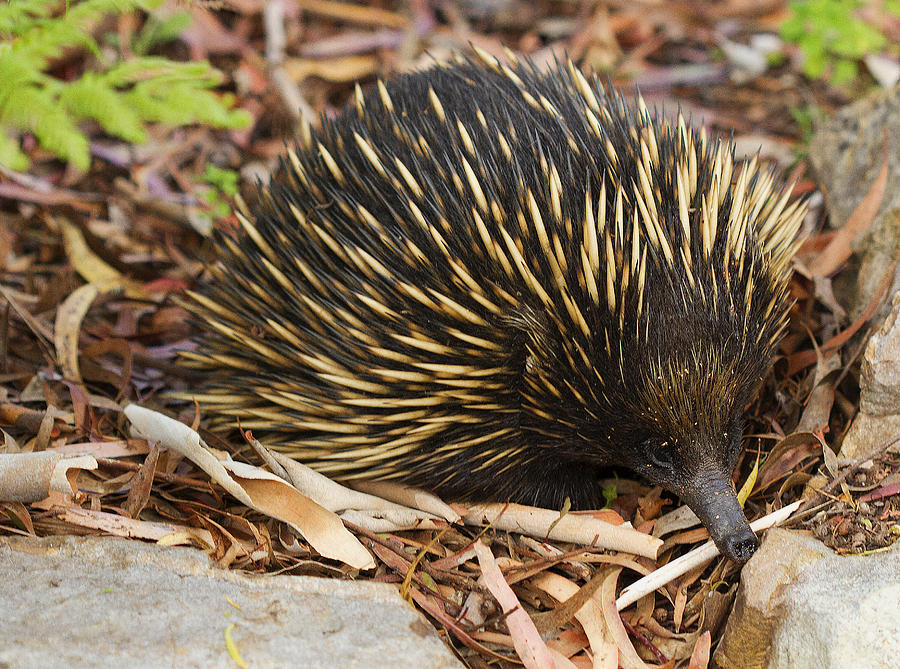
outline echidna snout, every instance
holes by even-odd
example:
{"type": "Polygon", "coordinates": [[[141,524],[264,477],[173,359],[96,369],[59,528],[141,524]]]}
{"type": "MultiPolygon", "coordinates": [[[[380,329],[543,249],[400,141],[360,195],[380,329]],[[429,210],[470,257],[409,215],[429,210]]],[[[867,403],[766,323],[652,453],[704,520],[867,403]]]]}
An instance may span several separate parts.
{"type": "Polygon", "coordinates": [[[747,561],[755,551],[758,545],[758,541],[747,520],[738,502],[730,474],[708,467],[704,472],[687,483],[680,493],[681,498],[695,513],[708,530],[711,537],[722,554],[739,563],[747,561]]]}
{"type": "Polygon", "coordinates": [[[184,395],[201,403],[213,426],[252,429],[264,443],[336,479],[396,479],[432,490],[449,500],[510,500],[555,508],[592,506],[599,498],[598,479],[604,466],[627,466],[686,498],[724,553],[740,561],[755,545],[728,478],[740,450],[740,417],[765,376],[787,322],[790,263],[804,209],[756,158],[736,166],[733,145],[698,132],[681,115],[667,120],[650,111],[639,96],[632,105],[568,62],[543,72],[529,64],[507,64],[480,53],[475,58],[380,82],[316,132],[307,127],[254,210],[237,213],[244,234],[218,238],[219,261],[193,297],[192,308],[205,334],[196,351],[183,354],[191,365],[208,373],[204,390],[184,395]]]}

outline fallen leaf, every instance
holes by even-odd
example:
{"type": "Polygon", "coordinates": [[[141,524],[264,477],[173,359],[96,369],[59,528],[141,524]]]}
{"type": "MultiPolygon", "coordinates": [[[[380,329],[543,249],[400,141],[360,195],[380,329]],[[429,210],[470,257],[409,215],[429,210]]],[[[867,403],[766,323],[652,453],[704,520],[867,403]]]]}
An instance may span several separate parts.
{"type": "Polygon", "coordinates": [[[98,295],[104,292],[115,290],[119,288],[118,282],[114,281],[110,284],[90,283],[77,288],[58,306],[54,329],[54,344],[56,351],[58,363],[63,377],[81,384],[82,380],[78,362],[79,350],[78,345],[82,322],[89,308],[98,295]]]}
{"type": "Polygon", "coordinates": [[[851,243],[856,237],[866,230],[873,221],[883,199],[887,184],[889,162],[888,164],[889,148],[885,137],[884,158],[881,170],[867,193],[859,204],[851,214],[846,222],[837,232],[831,241],[820,254],[809,263],[808,268],[812,276],[827,276],[839,268],[852,254],[851,243]]]}
{"type": "Polygon", "coordinates": [[[558,511],[515,504],[479,504],[471,506],[463,517],[464,523],[479,526],[489,522],[497,529],[516,532],[543,539],[547,538],[559,541],[590,545],[626,552],[655,559],[662,544],[661,540],[628,527],[621,527],[586,516],[567,514],[561,517],[558,511]]]}
{"type": "Polygon", "coordinates": [[[602,583],[599,591],[594,595],[602,611],[607,629],[619,652],[619,665],[628,669],[649,669],[637,653],[621,620],[616,604],[616,587],[618,576],[621,571],[621,567],[615,567],[609,569],[602,583]]]}
{"type": "MultiPolygon", "coordinates": [[[[605,624],[602,609],[593,595],[575,614],[587,637],[594,660],[593,665],[594,669],[615,669],[618,665],[618,650],[605,624]]],[[[532,579],[531,584],[545,592],[559,601],[564,602],[579,592],[579,587],[561,575],[550,572],[545,572],[532,579]]]]}
{"type": "Polygon", "coordinates": [[[517,655],[527,669],[549,669],[555,666],[549,650],[537,630],[534,623],[524,610],[496,563],[490,548],[476,540],[473,546],[481,567],[482,575],[480,579],[499,603],[505,616],[505,621],[512,637],[517,655]]]}
{"type": "Polygon", "coordinates": [[[128,518],[117,514],[80,508],[67,508],[61,517],[65,521],[81,527],[96,529],[116,536],[157,541],[166,545],[184,545],[196,541],[209,547],[213,547],[214,541],[212,535],[207,530],[171,523],[146,521],[128,518]]]}
{"type": "Polygon", "coordinates": [[[28,452],[22,453],[0,454],[0,500],[10,502],[33,503],[46,498],[51,491],[72,495],[78,490],[72,486],[68,477],[69,470],[96,469],[98,465],[95,459],[89,455],[79,456],[67,456],[49,451],[34,453],[28,452]]]}
{"type": "Polygon", "coordinates": [[[711,639],[710,631],[705,631],[698,639],[693,650],[690,660],[688,669],[707,669],[710,657],[711,639]]]}
{"type": "Polygon", "coordinates": [[[151,441],[156,441],[188,458],[206,472],[217,483],[247,506],[290,524],[323,556],[338,560],[358,569],[375,568],[375,562],[362,545],[344,526],[340,518],[298,491],[282,479],[257,467],[227,459],[221,461],[201,439],[198,433],[182,423],[162,414],[130,403],[123,411],[137,434],[151,441]]]}
{"type": "Polygon", "coordinates": [[[374,7],[351,3],[339,2],[332,0],[297,0],[297,4],[301,10],[308,11],[315,14],[353,23],[380,25],[393,28],[406,28],[409,24],[409,18],[399,13],[374,7]]]}

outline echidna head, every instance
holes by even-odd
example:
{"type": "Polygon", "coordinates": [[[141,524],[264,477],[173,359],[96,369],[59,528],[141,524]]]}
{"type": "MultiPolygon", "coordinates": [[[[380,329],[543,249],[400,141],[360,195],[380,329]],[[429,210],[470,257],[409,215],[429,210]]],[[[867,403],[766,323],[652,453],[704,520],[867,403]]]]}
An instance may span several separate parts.
{"type": "MultiPolygon", "coordinates": [[[[677,494],[696,513],[723,554],[739,562],[746,561],[757,547],[756,539],[737,500],[731,474],[740,453],[744,411],[769,368],[771,352],[766,346],[751,346],[735,334],[736,328],[721,322],[723,315],[693,311],[676,315],[660,306],[653,317],[658,335],[622,343],[624,362],[621,377],[610,372],[604,389],[611,402],[579,408],[586,417],[577,430],[584,450],[601,451],[601,457],[634,470],[645,478],[677,494]]],[[[570,413],[564,420],[575,421],[570,413]]]]}
{"type": "Polygon", "coordinates": [[[630,466],[648,479],[677,494],[698,516],[723,554],[739,562],[746,561],[757,547],[757,541],[737,500],[731,474],[740,452],[743,422],[742,412],[757,385],[740,373],[756,368],[760,362],[735,363],[736,369],[717,368],[713,359],[701,364],[697,357],[692,357],[690,365],[683,365],[679,371],[670,366],[666,371],[650,370],[657,375],[646,380],[640,396],[645,405],[644,413],[636,412],[637,418],[633,426],[634,448],[630,449],[630,466]]]}
{"type": "MultiPolygon", "coordinates": [[[[659,272],[647,297],[648,307],[641,318],[640,336],[626,336],[637,329],[626,318],[623,335],[607,351],[604,337],[594,337],[596,347],[581,346],[594,363],[590,366],[578,365],[579,356],[566,334],[535,317],[529,318],[535,355],[523,365],[524,387],[551,389],[534,398],[526,392],[526,411],[546,420],[533,419],[535,434],[558,434],[556,452],[562,457],[596,454],[599,460],[625,466],[681,497],[696,513],[723,554],[741,563],[750,557],[757,544],[736,497],[731,475],[740,453],[744,411],[769,369],[778,321],[747,328],[743,316],[749,310],[748,322],[759,323],[756,313],[766,308],[762,300],[738,308],[705,309],[700,299],[683,303],[675,280],[659,272]]],[[[752,278],[768,292],[764,273],[752,278]]]]}

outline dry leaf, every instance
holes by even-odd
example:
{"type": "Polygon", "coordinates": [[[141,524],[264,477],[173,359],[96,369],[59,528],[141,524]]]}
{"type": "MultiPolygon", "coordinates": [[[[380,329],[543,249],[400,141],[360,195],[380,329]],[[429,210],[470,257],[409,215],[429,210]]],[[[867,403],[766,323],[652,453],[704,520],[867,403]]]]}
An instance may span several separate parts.
{"type": "Polygon", "coordinates": [[[297,0],[297,5],[301,9],[315,14],[353,23],[380,25],[393,28],[406,28],[410,20],[402,14],[378,8],[332,0],[297,0]]]}
{"type": "Polygon", "coordinates": [[[130,403],[123,411],[136,432],[150,441],[156,441],[178,452],[193,461],[215,481],[247,506],[290,524],[323,556],[338,560],[358,569],[374,568],[375,564],[371,556],[334,513],[322,507],[278,477],[259,468],[226,459],[222,462],[210,451],[197,432],[175,419],[130,403]]]}
{"type": "Polygon", "coordinates": [[[601,609],[607,629],[619,652],[618,657],[620,666],[630,669],[649,669],[638,655],[631,642],[618,612],[615,595],[618,576],[621,571],[621,567],[615,567],[610,569],[603,581],[599,590],[594,596],[601,609]]]}
{"type": "MultiPolygon", "coordinates": [[[[354,490],[341,485],[309,467],[278,452],[266,448],[266,451],[286,472],[292,485],[302,493],[316,500],[316,502],[331,511],[340,512],[347,510],[369,510],[415,512],[408,507],[400,505],[377,496],[354,490]]],[[[432,517],[430,514],[418,512],[418,518],[432,517]]]]}
{"type": "Polygon", "coordinates": [[[80,508],[67,508],[61,517],[65,521],[79,526],[95,529],[117,536],[157,541],[166,545],[190,544],[192,539],[211,548],[214,544],[214,540],[210,532],[202,529],[170,523],[154,522],[132,519],[116,514],[80,508]]]}
{"type": "Polygon", "coordinates": [[[291,80],[298,83],[310,76],[318,77],[333,82],[354,82],[372,75],[377,71],[378,61],[374,56],[364,55],[356,55],[321,60],[304,58],[294,58],[286,59],[283,66],[291,80]]]}
{"type": "Polygon", "coordinates": [[[64,378],[80,383],[82,382],[78,361],[79,351],[78,345],[82,322],[90,306],[99,294],[116,289],[119,283],[115,281],[107,284],[91,283],[81,286],[71,293],[59,306],[57,310],[54,331],[54,342],[59,366],[64,378]]]}
{"type": "Polygon", "coordinates": [[[434,494],[425,490],[406,485],[393,481],[354,481],[350,484],[358,490],[380,498],[394,502],[408,508],[421,510],[452,523],[460,522],[460,515],[434,494]]]}
{"type": "Polygon", "coordinates": [[[134,476],[123,509],[126,515],[132,518],[137,518],[149,499],[160,450],[158,444],[153,444],[144,462],[134,476]]]}
{"type": "Polygon", "coordinates": [[[245,490],[252,500],[252,508],[290,524],[323,556],[338,560],[358,569],[370,569],[376,566],[371,556],[359,542],[344,526],[340,518],[301,493],[278,477],[257,467],[244,463],[229,460],[222,463],[227,470],[234,475],[235,481],[245,490]]]}
{"type": "Polygon", "coordinates": [[[707,669],[710,657],[711,639],[710,631],[705,631],[698,639],[691,656],[688,669],[707,669]]]}
{"type": "Polygon", "coordinates": [[[123,281],[122,275],[115,269],[97,256],[88,246],[80,229],[61,216],[57,220],[63,235],[63,241],[67,256],[75,269],[88,283],[114,283],[123,281]]]}
{"type": "Polygon", "coordinates": [[[490,549],[479,541],[476,541],[473,547],[477,555],[482,572],[480,580],[488,589],[501,606],[509,632],[512,637],[517,654],[527,669],[548,669],[556,666],[549,650],[537,630],[534,623],[522,607],[497,565],[490,549]]]}
{"type": "MultiPolygon", "coordinates": [[[[593,657],[593,669],[615,669],[618,665],[618,650],[607,629],[604,621],[602,609],[596,599],[592,596],[574,615],[583,628],[588,639],[593,657]]],[[[562,576],[551,572],[545,572],[532,579],[532,584],[561,602],[565,601],[576,594],[579,590],[578,586],[562,576]]]]}
{"type": "Polygon", "coordinates": [[[808,269],[812,276],[826,276],[838,269],[852,254],[851,243],[856,237],[867,229],[874,219],[881,203],[886,189],[888,176],[888,145],[885,139],[884,160],[878,176],[865,196],[852,213],[846,222],[837,232],[823,251],[809,263],[808,269]]]}
{"type": "Polygon", "coordinates": [[[45,499],[51,491],[72,495],[78,491],[70,484],[68,477],[69,470],[96,469],[98,465],[95,459],[89,455],[68,457],[58,453],[45,451],[33,453],[0,454],[0,501],[31,503],[45,499]]]}

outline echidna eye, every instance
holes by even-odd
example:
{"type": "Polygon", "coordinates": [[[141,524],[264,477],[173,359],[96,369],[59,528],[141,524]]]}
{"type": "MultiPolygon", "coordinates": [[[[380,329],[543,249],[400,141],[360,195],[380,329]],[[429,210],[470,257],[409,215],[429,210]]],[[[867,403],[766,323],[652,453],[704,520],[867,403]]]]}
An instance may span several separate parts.
{"type": "Polygon", "coordinates": [[[668,443],[663,443],[653,440],[649,440],[644,443],[647,457],[651,464],[662,469],[668,470],[673,468],[672,451],[672,445],[668,443]]]}
{"type": "Polygon", "coordinates": [[[671,469],[673,465],[671,455],[666,449],[665,451],[657,452],[651,454],[651,461],[657,466],[664,469],[671,469]]]}

